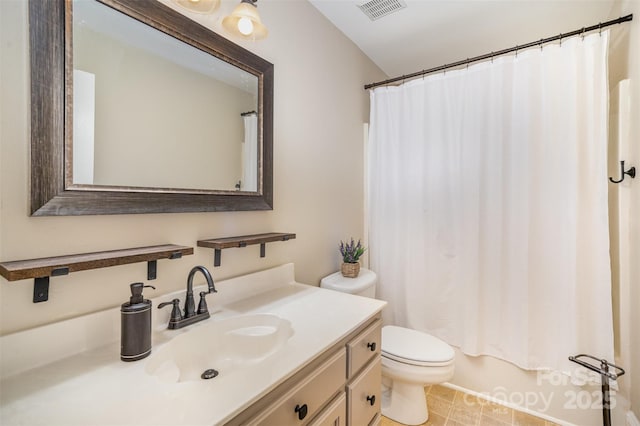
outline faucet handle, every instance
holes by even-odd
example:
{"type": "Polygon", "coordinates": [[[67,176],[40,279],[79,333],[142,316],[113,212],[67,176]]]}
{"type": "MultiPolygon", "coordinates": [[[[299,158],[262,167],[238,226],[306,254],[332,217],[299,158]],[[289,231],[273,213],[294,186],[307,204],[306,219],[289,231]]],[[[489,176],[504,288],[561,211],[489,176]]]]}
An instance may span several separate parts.
{"type": "Polygon", "coordinates": [[[208,313],[208,307],[206,301],[206,295],[210,293],[211,292],[207,292],[204,291],[200,292],[200,298],[198,307],[197,312],[197,314],[203,314],[208,313]]]}
{"type": "Polygon", "coordinates": [[[177,299],[174,299],[170,302],[165,302],[158,305],[158,309],[160,309],[166,306],[171,305],[173,306],[170,319],[170,323],[179,321],[183,319],[182,316],[179,305],[180,300],[176,298],[177,299]]]}

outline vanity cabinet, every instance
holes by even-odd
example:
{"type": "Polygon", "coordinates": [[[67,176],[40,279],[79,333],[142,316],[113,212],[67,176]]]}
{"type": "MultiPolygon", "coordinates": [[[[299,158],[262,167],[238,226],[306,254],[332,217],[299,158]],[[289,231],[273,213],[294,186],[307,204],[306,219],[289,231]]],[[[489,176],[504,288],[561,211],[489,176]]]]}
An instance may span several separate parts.
{"type": "Polygon", "coordinates": [[[310,426],[352,426],[375,425],[380,423],[381,377],[380,344],[381,340],[381,319],[376,316],[317,357],[300,371],[227,423],[230,426],[238,425],[265,426],[275,425],[310,426]]]}

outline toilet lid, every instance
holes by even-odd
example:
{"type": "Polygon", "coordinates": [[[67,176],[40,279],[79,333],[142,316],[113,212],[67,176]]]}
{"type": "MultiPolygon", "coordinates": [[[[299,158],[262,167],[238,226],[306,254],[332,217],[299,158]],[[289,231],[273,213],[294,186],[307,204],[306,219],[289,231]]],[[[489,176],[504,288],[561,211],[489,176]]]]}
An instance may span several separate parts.
{"type": "Polygon", "coordinates": [[[345,278],[340,271],[334,273],[321,279],[320,287],[352,294],[357,294],[375,285],[377,280],[377,275],[373,272],[365,268],[361,268],[359,274],[356,278],[345,278]]]}
{"type": "Polygon", "coordinates": [[[438,338],[419,331],[395,326],[384,326],[382,330],[382,355],[400,362],[418,365],[440,365],[449,363],[454,359],[455,353],[452,347],[438,338]]]}

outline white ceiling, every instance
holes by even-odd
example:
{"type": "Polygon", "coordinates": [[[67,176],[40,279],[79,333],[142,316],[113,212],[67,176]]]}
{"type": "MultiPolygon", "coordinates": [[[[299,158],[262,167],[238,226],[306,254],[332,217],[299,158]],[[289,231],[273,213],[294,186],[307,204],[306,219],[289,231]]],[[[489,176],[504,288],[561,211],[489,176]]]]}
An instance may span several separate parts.
{"type": "Polygon", "coordinates": [[[390,77],[399,76],[541,39],[613,19],[609,16],[614,0],[491,0],[406,0],[407,7],[372,22],[357,6],[367,0],[309,0],[312,4],[349,38],[390,77]]]}

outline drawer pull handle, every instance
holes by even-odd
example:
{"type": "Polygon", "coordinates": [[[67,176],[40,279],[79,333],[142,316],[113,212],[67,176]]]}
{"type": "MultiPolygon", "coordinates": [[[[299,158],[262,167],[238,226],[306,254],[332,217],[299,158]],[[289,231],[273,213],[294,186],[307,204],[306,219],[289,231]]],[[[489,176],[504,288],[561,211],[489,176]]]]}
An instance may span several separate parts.
{"type": "Polygon", "coordinates": [[[303,420],[306,416],[308,412],[308,408],[306,404],[301,405],[303,406],[297,405],[296,404],[295,411],[298,415],[298,419],[301,420],[303,420]]]}
{"type": "Polygon", "coordinates": [[[367,348],[369,348],[372,352],[376,350],[376,344],[375,342],[371,342],[367,344],[367,348]]]}
{"type": "Polygon", "coordinates": [[[370,404],[372,407],[375,403],[375,395],[371,395],[373,396],[367,396],[366,400],[370,403],[370,404]]]}

